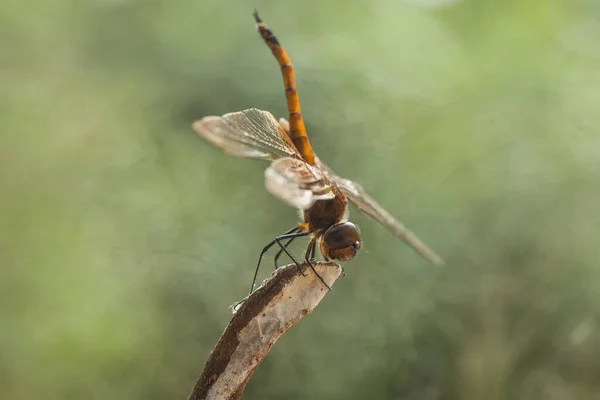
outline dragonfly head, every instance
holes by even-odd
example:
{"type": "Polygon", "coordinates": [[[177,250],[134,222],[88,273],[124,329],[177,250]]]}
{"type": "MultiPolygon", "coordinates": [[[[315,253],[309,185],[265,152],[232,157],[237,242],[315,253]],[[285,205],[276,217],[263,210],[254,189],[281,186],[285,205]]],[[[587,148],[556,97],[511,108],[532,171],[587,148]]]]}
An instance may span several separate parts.
{"type": "Polygon", "coordinates": [[[320,246],[322,254],[327,258],[342,261],[348,261],[354,258],[361,246],[359,231],[356,225],[350,222],[342,222],[329,227],[323,235],[320,246]]]}

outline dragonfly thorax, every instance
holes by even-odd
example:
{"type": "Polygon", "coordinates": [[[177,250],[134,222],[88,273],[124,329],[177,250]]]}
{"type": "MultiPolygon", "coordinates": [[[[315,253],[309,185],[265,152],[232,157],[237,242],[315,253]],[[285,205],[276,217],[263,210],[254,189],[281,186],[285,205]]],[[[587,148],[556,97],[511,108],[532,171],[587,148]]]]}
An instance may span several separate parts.
{"type": "Polygon", "coordinates": [[[304,211],[304,219],[308,226],[310,232],[314,232],[325,231],[334,225],[344,220],[347,216],[347,202],[346,198],[341,191],[335,189],[336,194],[333,199],[321,200],[316,201],[312,207],[304,211]]]}

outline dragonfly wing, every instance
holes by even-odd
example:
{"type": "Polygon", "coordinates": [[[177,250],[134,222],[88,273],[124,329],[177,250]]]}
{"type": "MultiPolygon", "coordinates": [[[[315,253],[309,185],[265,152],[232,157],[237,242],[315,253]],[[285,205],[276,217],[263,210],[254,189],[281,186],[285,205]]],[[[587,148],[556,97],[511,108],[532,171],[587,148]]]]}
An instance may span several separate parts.
{"type": "Polygon", "coordinates": [[[362,186],[350,180],[338,176],[328,167],[318,161],[317,165],[325,172],[330,180],[341,190],[345,193],[350,202],[354,204],[362,211],[377,221],[410,246],[422,256],[429,261],[437,265],[444,265],[443,259],[418,238],[413,232],[408,229],[379,204],[364,190],[362,186]]]}
{"type": "Polygon", "coordinates": [[[318,200],[333,199],[335,195],[330,181],[320,169],[311,166],[302,160],[288,157],[275,160],[265,171],[265,185],[268,191],[285,202],[299,209],[308,209],[318,200]]]}
{"type": "Polygon", "coordinates": [[[254,108],[226,114],[222,116],[209,116],[193,123],[192,127],[198,134],[226,153],[234,156],[269,160],[273,160],[284,157],[301,157],[285,131],[279,124],[271,113],[254,108]]]}

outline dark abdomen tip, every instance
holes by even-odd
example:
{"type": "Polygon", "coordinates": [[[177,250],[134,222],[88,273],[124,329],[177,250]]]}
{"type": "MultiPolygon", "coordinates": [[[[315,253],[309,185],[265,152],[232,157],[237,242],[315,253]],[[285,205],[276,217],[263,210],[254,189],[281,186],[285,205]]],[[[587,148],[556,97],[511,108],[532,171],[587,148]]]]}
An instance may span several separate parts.
{"type": "Polygon", "coordinates": [[[262,21],[259,16],[258,13],[259,12],[255,9],[253,13],[254,18],[257,24],[258,23],[262,23],[262,21]]]}

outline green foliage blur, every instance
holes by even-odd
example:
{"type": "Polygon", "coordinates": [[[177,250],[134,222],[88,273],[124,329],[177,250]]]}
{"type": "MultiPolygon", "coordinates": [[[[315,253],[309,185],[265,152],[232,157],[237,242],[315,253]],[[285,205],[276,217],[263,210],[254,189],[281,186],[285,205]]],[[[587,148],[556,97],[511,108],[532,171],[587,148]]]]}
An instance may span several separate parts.
{"type": "MultiPolygon", "coordinates": [[[[246,295],[260,248],[297,222],[297,212],[264,191],[264,163],[225,156],[194,134],[189,125],[198,118],[254,107],[287,116],[279,68],[255,30],[251,13],[255,6],[289,52],[295,66],[303,112],[314,149],[337,173],[362,183],[371,194],[445,258],[447,267],[433,267],[377,224],[353,209],[350,218],[360,226],[365,246],[320,306],[278,342],[248,385],[244,399],[600,399],[600,45],[600,8],[595,0],[330,1],[324,2],[103,0],[79,1],[55,0],[35,5],[8,0],[0,9],[0,399],[186,399],[208,355],[231,315],[228,306],[246,295]]],[[[261,280],[272,270],[272,255],[265,257],[261,280]]],[[[302,255],[304,241],[292,250],[302,255]]]]}

